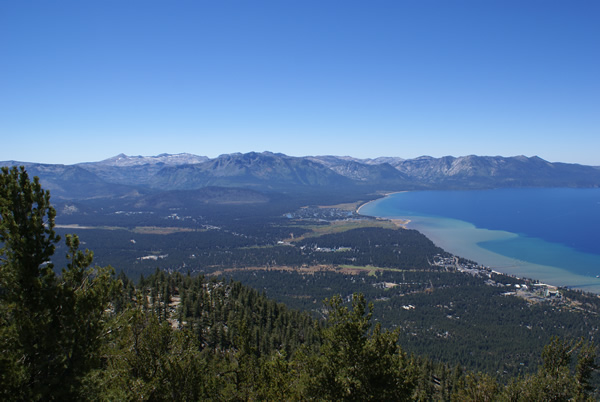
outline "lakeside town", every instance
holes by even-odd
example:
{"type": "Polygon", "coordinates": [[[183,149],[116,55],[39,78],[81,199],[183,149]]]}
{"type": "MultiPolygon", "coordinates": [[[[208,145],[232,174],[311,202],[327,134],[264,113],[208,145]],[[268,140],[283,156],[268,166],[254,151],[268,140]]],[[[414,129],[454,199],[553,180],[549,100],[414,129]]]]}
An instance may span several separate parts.
{"type": "Polygon", "coordinates": [[[476,276],[481,276],[490,278],[485,283],[491,286],[502,287],[506,288],[504,295],[520,297],[531,302],[544,302],[562,300],[562,295],[558,287],[540,282],[532,279],[514,277],[494,270],[490,268],[471,261],[462,259],[456,256],[447,257],[437,254],[431,264],[431,265],[443,268],[449,271],[454,271],[466,273],[476,276]],[[498,279],[498,276],[507,277],[521,281],[523,283],[503,283],[492,278],[498,279]]]}

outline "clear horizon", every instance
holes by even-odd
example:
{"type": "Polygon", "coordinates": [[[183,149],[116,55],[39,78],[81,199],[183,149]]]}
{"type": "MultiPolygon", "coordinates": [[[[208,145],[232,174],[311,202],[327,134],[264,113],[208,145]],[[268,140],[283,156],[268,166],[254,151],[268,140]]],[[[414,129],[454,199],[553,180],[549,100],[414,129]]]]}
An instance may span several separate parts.
{"type": "MultiPolygon", "coordinates": [[[[129,155],[121,153],[99,160],[82,161],[73,163],[49,162],[45,162],[25,160],[4,160],[7,161],[29,163],[52,164],[73,165],[81,163],[99,162],[113,158],[123,154],[127,157],[157,157],[163,155],[177,155],[186,154],[194,156],[207,157],[211,160],[223,155],[234,154],[240,152],[234,152],[225,154],[221,154],[213,156],[193,154],[185,152],[171,154],[167,153],[162,153],[154,155],[129,155]]],[[[325,156],[346,157],[350,157],[363,160],[372,159],[391,157],[396,157],[398,156],[384,155],[372,158],[369,157],[365,158],[360,158],[349,155],[316,154],[312,155],[290,155],[284,154],[293,157],[314,157],[325,156]]],[[[405,160],[416,159],[424,157],[431,157],[435,158],[448,157],[460,158],[461,157],[472,156],[470,155],[445,155],[438,157],[434,157],[430,155],[420,155],[413,158],[407,158],[397,157],[405,160]]],[[[476,155],[474,156],[491,157],[504,157],[508,158],[512,157],[523,156],[525,155],[476,155]]],[[[264,151],[249,151],[244,153],[257,152],[255,153],[270,152],[275,154],[279,153],[266,150],[264,151]]],[[[547,161],[553,163],[566,163],[562,161],[547,161]]],[[[529,157],[540,157],[536,155],[524,156],[529,157]]],[[[594,165],[585,165],[588,166],[596,166],[594,165]]]]}
{"type": "Polygon", "coordinates": [[[36,1],[0,3],[0,84],[0,133],[3,139],[0,160],[69,164],[99,161],[121,154],[149,156],[186,153],[211,157],[237,152],[268,151],[292,156],[331,155],[371,158],[390,156],[410,159],[422,156],[538,156],[548,161],[600,166],[600,36],[600,2],[585,0],[576,3],[557,1],[397,1],[359,2],[355,1],[255,2],[153,1],[36,1]]]}

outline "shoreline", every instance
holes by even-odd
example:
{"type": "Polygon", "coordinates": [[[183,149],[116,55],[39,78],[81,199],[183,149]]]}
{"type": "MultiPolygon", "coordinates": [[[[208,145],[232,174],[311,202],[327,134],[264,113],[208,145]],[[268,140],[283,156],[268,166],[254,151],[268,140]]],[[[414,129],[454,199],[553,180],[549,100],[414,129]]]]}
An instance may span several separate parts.
{"type": "MultiPolygon", "coordinates": [[[[532,279],[555,286],[564,287],[600,294],[600,278],[576,273],[564,268],[527,261],[492,251],[480,245],[487,241],[508,239],[518,237],[516,233],[478,228],[471,223],[450,218],[438,217],[410,216],[388,216],[364,215],[392,221],[398,226],[417,230],[431,240],[435,245],[456,256],[469,259],[500,273],[515,277],[532,279]]],[[[359,215],[362,207],[402,191],[385,194],[381,197],[363,204],[356,210],[359,215]]]]}
{"type": "MultiPolygon", "coordinates": [[[[402,190],[404,191],[399,191],[384,193],[382,193],[382,196],[373,200],[368,201],[360,205],[355,211],[356,213],[360,215],[360,210],[364,207],[374,202],[381,200],[390,196],[391,195],[396,194],[409,192],[409,190],[402,190]]],[[[403,218],[398,218],[401,219],[403,218]]]]}
{"type": "Polygon", "coordinates": [[[564,268],[536,263],[497,253],[479,245],[486,238],[493,240],[501,240],[519,236],[515,233],[477,228],[467,222],[447,219],[447,223],[454,221],[459,225],[440,228],[427,227],[427,222],[421,224],[417,221],[413,228],[419,231],[441,248],[455,255],[472,260],[480,264],[503,274],[520,278],[534,279],[553,286],[584,290],[589,292],[600,293],[600,278],[574,273],[564,268]]]}

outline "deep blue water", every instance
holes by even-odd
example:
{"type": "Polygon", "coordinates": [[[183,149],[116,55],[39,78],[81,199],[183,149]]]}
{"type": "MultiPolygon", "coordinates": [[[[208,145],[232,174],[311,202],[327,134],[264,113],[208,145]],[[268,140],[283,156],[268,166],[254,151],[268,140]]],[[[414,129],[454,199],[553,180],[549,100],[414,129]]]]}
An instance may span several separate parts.
{"type": "Polygon", "coordinates": [[[563,188],[537,189],[503,189],[468,191],[430,191],[398,193],[366,205],[360,212],[364,214],[385,217],[422,216],[429,217],[450,218],[471,223],[479,228],[506,231],[519,235],[508,239],[478,243],[482,247],[502,255],[534,263],[559,267],[579,274],[595,276],[600,273],[600,189],[567,189],[563,188]]]}

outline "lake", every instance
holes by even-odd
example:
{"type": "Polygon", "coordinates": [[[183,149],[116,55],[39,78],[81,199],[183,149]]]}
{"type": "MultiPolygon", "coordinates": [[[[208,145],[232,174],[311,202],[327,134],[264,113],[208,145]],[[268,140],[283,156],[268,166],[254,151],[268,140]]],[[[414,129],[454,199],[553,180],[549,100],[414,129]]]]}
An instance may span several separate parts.
{"type": "Polygon", "coordinates": [[[473,260],[503,273],[535,279],[558,286],[567,286],[600,293],[600,254],[600,189],[540,188],[502,189],[468,191],[424,191],[396,193],[363,205],[360,209],[360,214],[380,217],[410,219],[407,227],[421,231],[439,246],[456,255],[473,260]]]}

